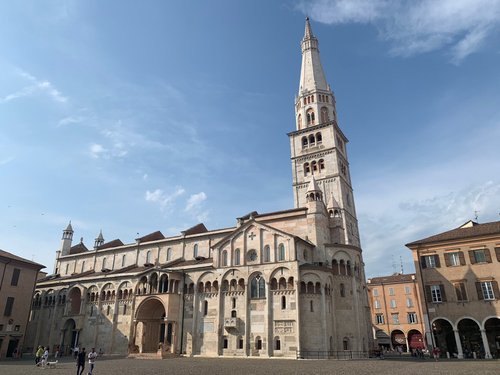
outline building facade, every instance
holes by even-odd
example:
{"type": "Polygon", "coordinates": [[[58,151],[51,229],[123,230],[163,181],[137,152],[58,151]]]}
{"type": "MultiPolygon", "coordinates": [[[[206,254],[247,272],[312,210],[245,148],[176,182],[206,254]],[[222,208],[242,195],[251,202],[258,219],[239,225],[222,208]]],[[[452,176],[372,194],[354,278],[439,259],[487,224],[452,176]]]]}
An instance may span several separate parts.
{"type": "Polygon", "coordinates": [[[16,357],[16,353],[21,353],[23,347],[33,294],[37,277],[39,272],[44,266],[17,256],[6,251],[0,250],[0,358],[16,357]]]}
{"type": "Polygon", "coordinates": [[[498,283],[500,276],[500,222],[495,222],[480,224],[470,221],[457,228],[405,245],[412,250],[422,295],[424,296],[425,329],[428,342],[440,348],[442,352],[461,358],[500,358],[500,294],[498,283]]]}
{"type": "Polygon", "coordinates": [[[184,353],[188,355],[289,357],[306,356],[309,351],[320,351],[326,356],[345,351],[367,352],[371,343],[369,315],[364,268],[346,152],[347,140],[338,126],[333,93],[326,83],[318,52],[318,42],[307,19],[302,48],[301,82],[295,106],[297,118],[296,130],[290,133],[295,209],[263,214],[253,212],[237,219],[235,227],[208,231],[201,223],[173,237],[166,237],[159,231],[137,239],[135,243],[125,244],[118,239],[106,243],[100,232],[91,250],[82,242],[73,246],[73,229],[71,224],[64,230],[53,273],[38,283],[34,298],[30,337],[33,348],[42,343],[67,351],[76,345],[100,348],[107,353],[184,353]]]}
{"type": "Polygon", "coordinates": [[[424,337],[423,316],[417,279],[415,274],[396,274],[389,276],[377,277],[369,279],[367,285],[371,311],[372,324],[376,343],[379,347],[388,350],[394,350],[401,346],[402,351],[409,352],[415,349],[424,349],[426,345],[424,337]]]}

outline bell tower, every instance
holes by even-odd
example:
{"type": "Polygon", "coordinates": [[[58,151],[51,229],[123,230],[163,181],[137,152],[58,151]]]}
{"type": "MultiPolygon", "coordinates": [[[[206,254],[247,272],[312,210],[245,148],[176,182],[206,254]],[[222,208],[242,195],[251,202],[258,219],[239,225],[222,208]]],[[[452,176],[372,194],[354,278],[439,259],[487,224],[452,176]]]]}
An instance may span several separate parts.
{"type": "Polygon", "coordinates": [[[336,107],[335,96],[328,83],[320,60],[318,39],[314,35],[308,18],[306,18],[305,31],[301,44],[302,56],[302,61],[298,94],[295,99],[295,110],[296,130],[288,134],[290,140],[294,198],[294,207],[307,207],[307,192],[310,181],[314,178],[318,187],[326,199],[325,204],[329,209],[332,219],[342,231],[338,237],[340,243],[360,246],[358,227],[349,170],[349,166],[346,147],[348,141],[338,125],[336,107]]]}

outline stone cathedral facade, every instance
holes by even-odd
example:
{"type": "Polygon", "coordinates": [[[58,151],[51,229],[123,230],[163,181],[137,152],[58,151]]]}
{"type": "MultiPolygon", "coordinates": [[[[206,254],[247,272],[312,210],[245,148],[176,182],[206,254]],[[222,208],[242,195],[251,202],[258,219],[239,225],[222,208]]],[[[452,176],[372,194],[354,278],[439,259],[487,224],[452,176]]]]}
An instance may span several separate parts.
{"type": "Polygon", "coordinates": [[[261,214],[254,212],[238,218],[234,227],[210,231],[201,223],[171,238],[158,231],[137,239],[135,243],[125,244],[118,239],[106,243],[101,232],[90,250],[83,242],[73,245],[73,229],[70,223],[64,231],[53,273],[38,282],[34,295],[26,345],[45,345],[67,352],[74,346],[94,347],[111,354],[154,353],[158,355],[178,354],[212,356],[306,357],[309,351],[320,351],[326,356],[346,352],[364,352],[369,351],[371,330],[363,261],[346,150],[347,139],[338,126],[334,95],[326,80],[320,60],[317,40],[307,19],[302,46],[302,63],[299,91],[295,101],[296,129],[288,134],[290,139],[295,209],[261,214]]]}

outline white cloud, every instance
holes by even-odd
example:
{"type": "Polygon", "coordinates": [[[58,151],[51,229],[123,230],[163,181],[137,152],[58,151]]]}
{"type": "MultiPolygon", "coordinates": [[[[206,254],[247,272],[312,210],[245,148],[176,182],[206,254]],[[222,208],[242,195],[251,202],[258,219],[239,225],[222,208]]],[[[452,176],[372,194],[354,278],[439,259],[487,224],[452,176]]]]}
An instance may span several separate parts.
{"type": "Polygon", "coordinates": [[[372,24],[379,29],[381,37],[392,44],[391,52],[396,55],[407,56],[436,50],[445,49],[451,53],[453,63],[460,63],[464,58],[478,50],[490,34],[500,27],[500,0],[416,0],[412,1],[396,0],[304,0],[298,5],[300,9],[317,21],[329,24],[358,23],[372,24]]]}
{"type": "Polygon", "coordinates": [[[195,194],[191,195],[187,201],[187,204],[185,210],[188,211],[192,211],[193,209],[197,209],[197,208],[201,203],[207,199],[207,195],[203,192],[202,192],[195,194]]]}
{"type": "Polygon", "coordinates": [[[171,194],[167,194],[161,189],[157,189],[153,191],[146,191],[145,196],[146,201],[155,203],[159,204],[160,208],[163,210],[167,209],[173,202],[177,198],[185,193],[185,190],[181,187],[177,187],[175,191],[171,194]]]}
{"type": "Polygon", "coordinates": [[[108,152],[103,146],[99,144],[94,143],[90,145],[89,149],[91,157],[95,158],[106,157],[106,156],[108,152]]]}
{"type": "Polygon", "coordinates": [[[85,120],[84,119],[84,118],[80,116],[69,116],[60,120],[58,123],[59,126],[65,126],[67,125],[80,123],[85,120]]]}
{"type": "Polygon", "coordinates": [[[46,80],[39,80],[32,75],[22,70],[18,70],[18,75],[26,80],[30,81],[30,85],[26,86],[23,88],[17,91],[7,95],[0,99],[0,103],[5,103],[17,99],[24,97],[28,97],[34,95],[38,93],[42,93],[49,96],[53,100],[60,103],[65,103],[68,99],[58,90],[54,87],[52,83],[46,80]]]}

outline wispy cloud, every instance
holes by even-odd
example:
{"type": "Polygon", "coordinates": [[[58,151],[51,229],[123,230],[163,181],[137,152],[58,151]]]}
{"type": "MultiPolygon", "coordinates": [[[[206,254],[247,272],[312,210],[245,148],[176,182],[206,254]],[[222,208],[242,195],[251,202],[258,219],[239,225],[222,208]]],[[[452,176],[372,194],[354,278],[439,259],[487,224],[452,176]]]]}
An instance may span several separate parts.
{"type": "Polygon", "coordinates": [[[500,23],[500,0],[416,0],[412,1],[396,0],[304,0],[299,3],[299,9],[317,21],[329,24],[362,23],[371,24],[379,29],[381,38],[388,41],[392,44],[391,53],[402,56],[408,56],[443,49],[450,53],[452,62],[458,64],[469,55],[479,50],[486,39],[490,34],[498,30],[500,23]]]}
{"type": "Polygon", "coordinates": [[[209,216],[209,210],[204,210],[203,206],[203,202],[205,202],[208,196],[203,192],[201,192],[196,194],[192,194],[188,199],[186,204],[185,211],[189,213],[191,216],[196,218],[199,222],[203,222],[208,220],[209,216]]]}
{"type": "Polygon", "coordinates": [[[2,159],[0,159],[0,166],[8,164],[14,160],[14,157],[12,156],[7,157],[2,159]]]}
{"type": "Polygon", "coordinates": [[[42,80],[38,79],[32,75],[22,70],[18,70],[17,72],[19,76],[30,82],[30,84],[10,94],[5,95],[3,98],[0,98],[0,103],[5,103],[21,98],[25,97],[29,97],[39,93],[45,94],[53,100],[60,103],[65,103],[68,99],[58,90],[54,86],[50,81],[46,80],[42,80]]]}
{"type": "Polygon", "coordinates": [[[173,202],[179,197],[185,193],[185,189],[179,186],[175,190],[175,191],[169,194],[165,193],[162,189],[157,189],[153,191],[147,190],[145,194],[145,201],[151,202],[159,204],[161,210],[165,210],[170,207],[173,202]]]}
{"type": "Polygon", "coordinates": [[[187,202],[185,210],[190,211],[194,209],[207,199],[207,195],[203,192],[199,192],[201,193],[194,194],[190,196],[187,202]]]}
{"type": "Polygon", "coordinates": [[[61,119],[58,123],[59,126],[66,126],[68,125],[82,123],[80,122],[84,121],[84,117],[80,116],[69,116],[61,119]]]}

